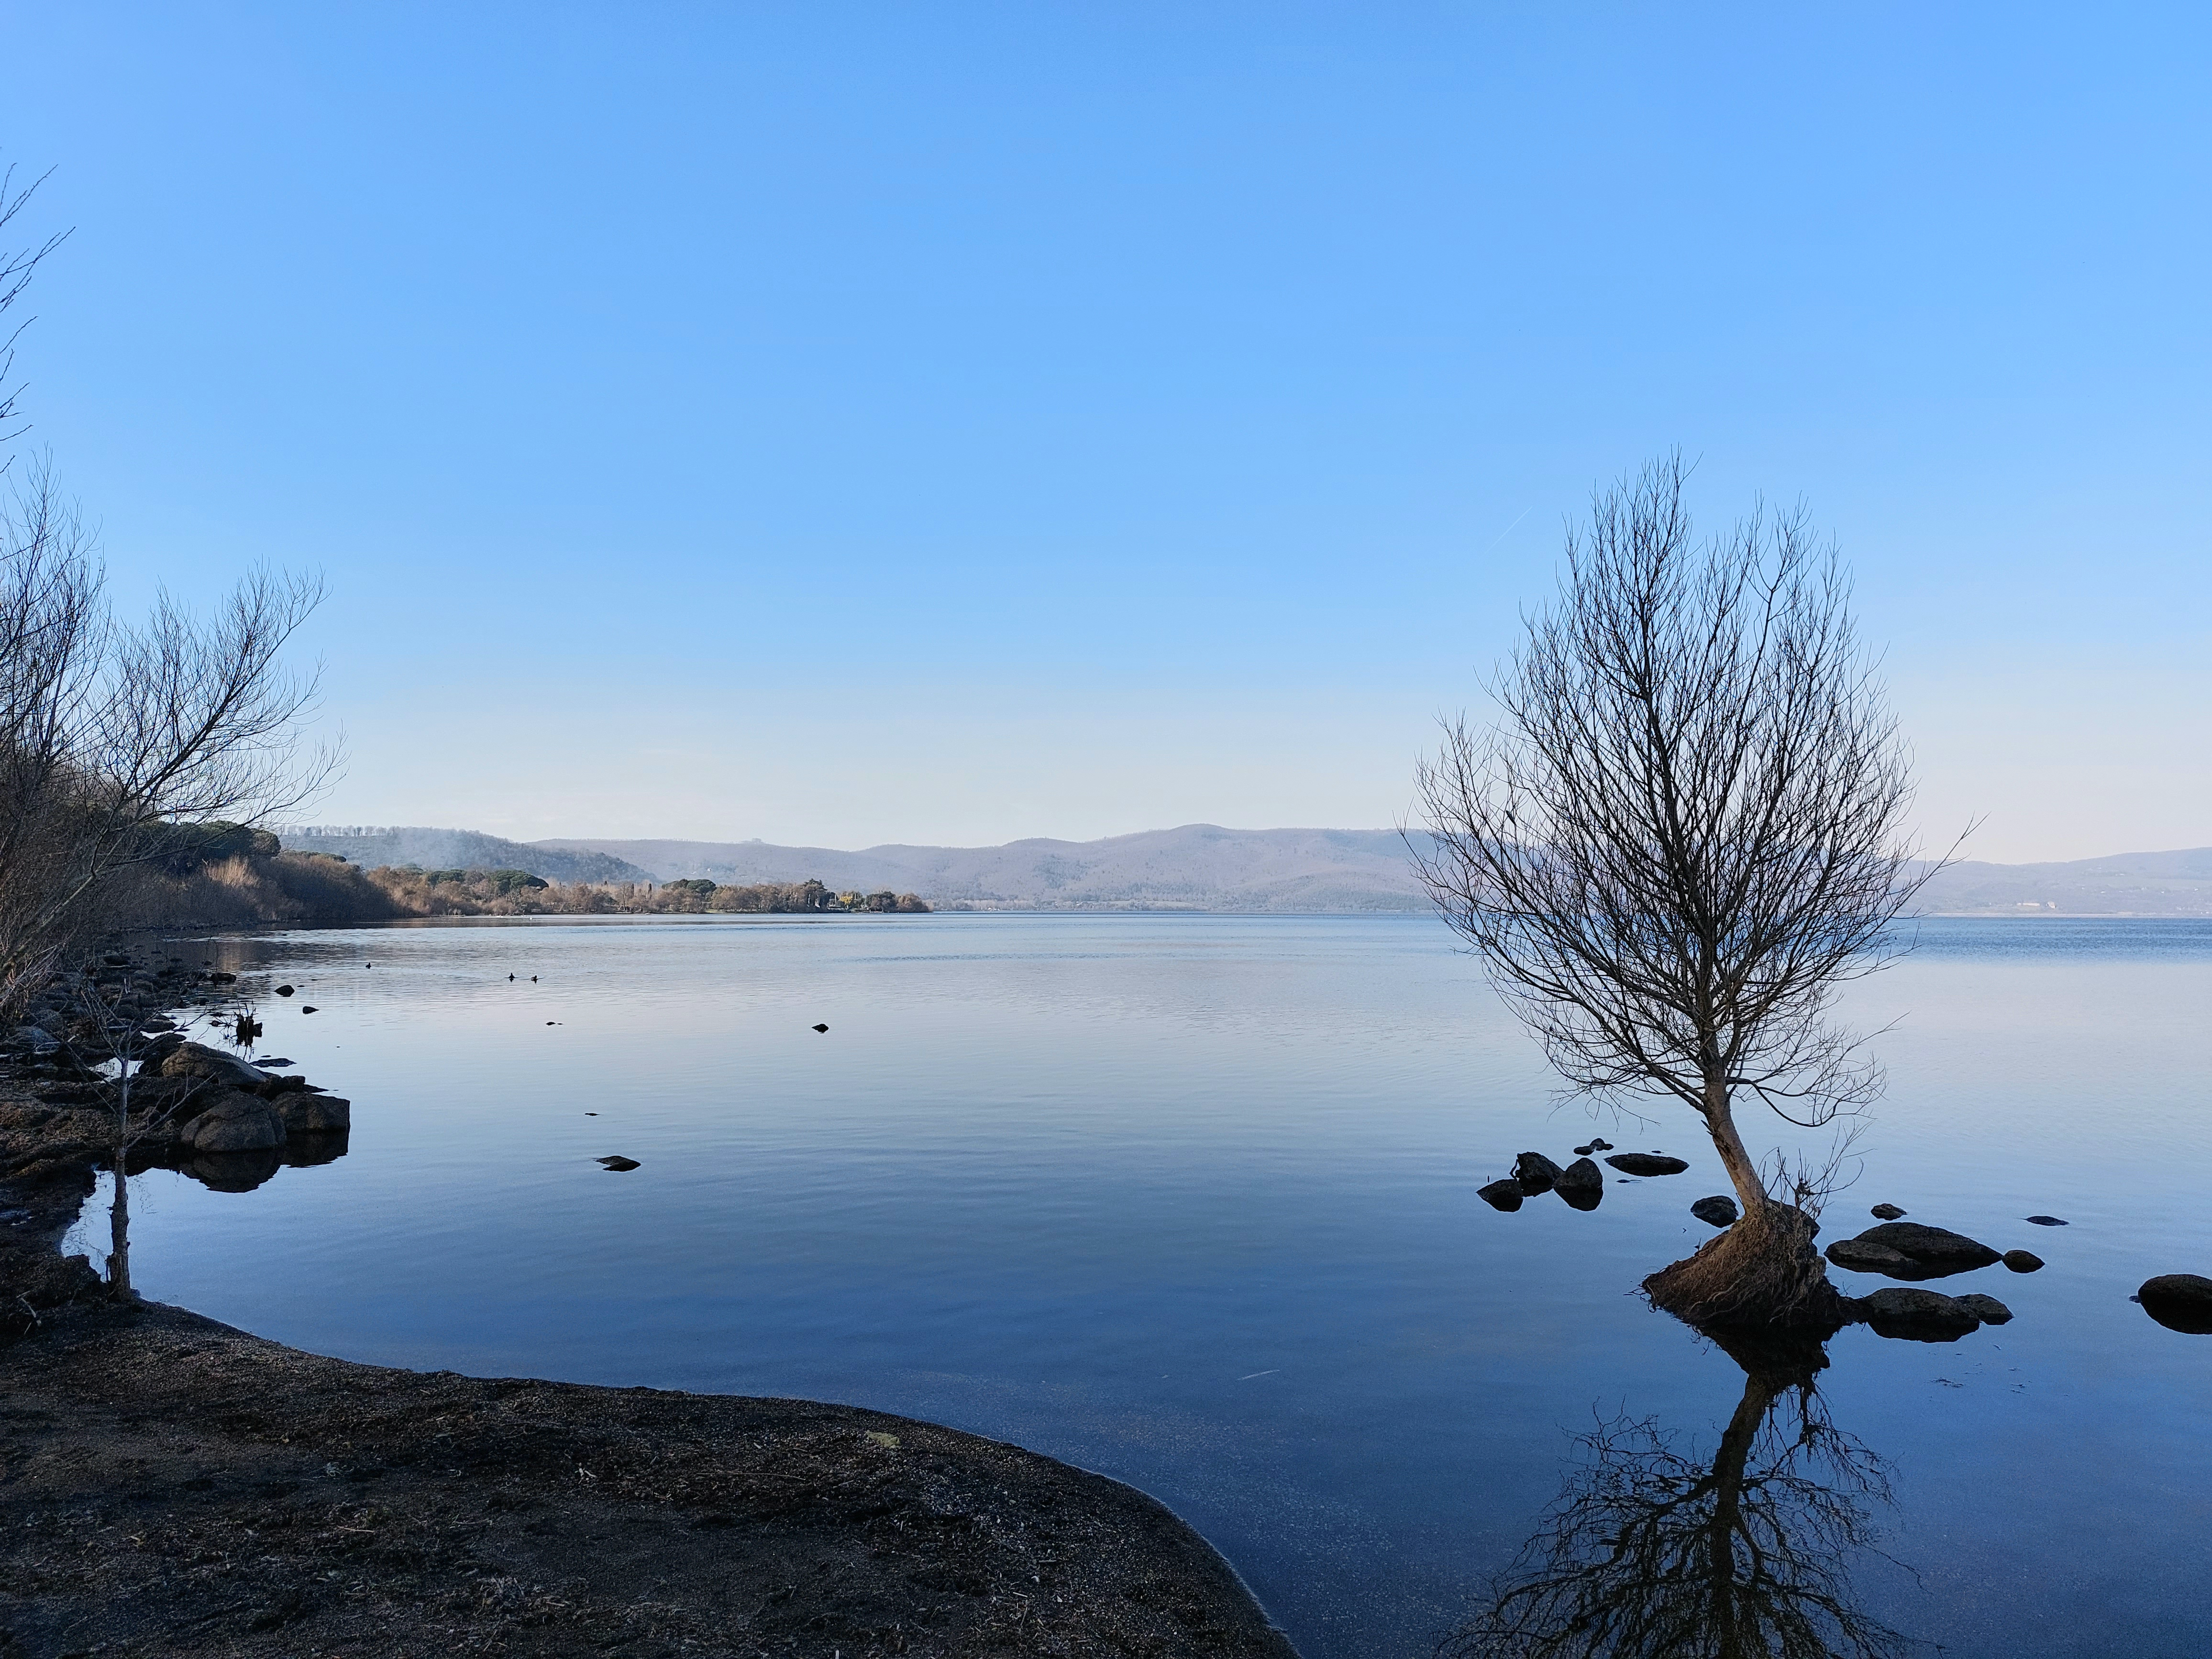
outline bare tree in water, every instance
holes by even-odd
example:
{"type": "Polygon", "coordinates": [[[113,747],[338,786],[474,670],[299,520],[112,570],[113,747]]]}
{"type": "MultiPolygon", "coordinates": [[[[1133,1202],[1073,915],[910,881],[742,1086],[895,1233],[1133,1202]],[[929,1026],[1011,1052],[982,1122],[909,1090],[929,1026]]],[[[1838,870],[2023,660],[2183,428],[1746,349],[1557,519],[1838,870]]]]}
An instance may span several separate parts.
{"type": "Polygon", "coordinates": [[[1677,456],[1595,497],[1588,532],[1570,534],[1563,590],[1492,688],[1500,717],[1486,731],[1458,722],[1418,779],[1433,842],[1413,856],[1439,911],[1482,958],[1568,1084],[1580,1092],[1672,1097],[1698,1114],[1741,1200],[1741,1219],[1691,1258],[1645,1281],[1656,1303],[1693,1321],[1761,1323],[1814,1316],[1829,1290],[1805,1214],[1770,1194],[1735,1115],[1747,1097],[1800,1125],[1820,1126],[1872,1100],[1881,1079],[1852,1035],[1826,1019],[1840,983],[1884,964],[1897,947],[1888,927],[1930,873],[1905,836],[1912,784],[1895,723],[1848,612],[1846,580],[1834,550],[1816,544],[1802,514],[1754,514],[1720,539],[1694,541],[1677,456]]]}
{"type": "Polygon", "coordinates": [[[1879,1553],[1875,1516],[1891,1494],[1880,1458],[1832,1424],[1812,1378],[1826,1358],[1809,1342],[1803,1354],[1735,1352],[1747,1374],[1742,1396],[1710,1460],[1686,1455],[1647,1419],[1607,1422],[1582,1441],[1588,1455],[1485,1608],[1440,1646],[1441,1659],[1893,1659],[1925,1648],[1860,1610],[1850,1576],[1855,1557],[1879,1553]]]}

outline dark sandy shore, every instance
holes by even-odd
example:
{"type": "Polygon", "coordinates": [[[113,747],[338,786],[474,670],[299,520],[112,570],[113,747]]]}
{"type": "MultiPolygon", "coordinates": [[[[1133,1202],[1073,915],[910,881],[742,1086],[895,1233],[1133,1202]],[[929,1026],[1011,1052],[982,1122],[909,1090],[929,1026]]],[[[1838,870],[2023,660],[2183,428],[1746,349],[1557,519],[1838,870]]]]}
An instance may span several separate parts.
{"type": "Polygon", "coordinates": [[[1296,1656],[1216,1553],[1166,1509],[1132,1488],[1019,1449],[920,1422],[834,1405],[392,1370],[301,1353],[171,1307],[111,1302],[83,1260],[55,1248],[94,1185],[82,1083],[59,1090],[1,1079],[0,1208],[0,1657],[116,1656],[770,1655],[870,1659],[874,1656],[1296,1656]]]}

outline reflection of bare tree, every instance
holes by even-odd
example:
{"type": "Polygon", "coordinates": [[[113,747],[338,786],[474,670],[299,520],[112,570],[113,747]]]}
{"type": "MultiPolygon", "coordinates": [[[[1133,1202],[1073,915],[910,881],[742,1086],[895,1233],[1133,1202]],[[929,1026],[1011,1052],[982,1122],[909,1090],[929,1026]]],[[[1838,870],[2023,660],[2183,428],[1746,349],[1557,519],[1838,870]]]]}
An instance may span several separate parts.
{"type": "Polygon", "coordinates": [[[1440,1646],[1444,1659],[1887,1659],[1921,1645],[1857,1610],[1848,1577],[1852,1556],[1874,1547],[1873,1510],[1891,1501],[1887,1480],[1877,1455],[1832,1425],[1813,1380],[1827,1361],[1816,1342],[1725,1346],[1747,1371],[1743,1395],[1710,1462],[1685,1455],[1650,1419],[1611,1421],[1580,1440],[1588,1455],[1480,1613],[1440,1646]]]}

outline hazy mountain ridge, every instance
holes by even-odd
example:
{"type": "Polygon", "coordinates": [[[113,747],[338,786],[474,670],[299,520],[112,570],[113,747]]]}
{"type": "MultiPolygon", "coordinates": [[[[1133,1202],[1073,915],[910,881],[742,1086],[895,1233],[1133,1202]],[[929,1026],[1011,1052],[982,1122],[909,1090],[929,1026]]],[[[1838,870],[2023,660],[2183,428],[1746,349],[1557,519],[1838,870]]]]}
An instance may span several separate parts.
{"type": "Polygon", "coordinates": [[[364,868],[413,864],[427,868],[521,869],[548,880],[564,882],[655,882],[662,878],[643,868],[598,851],[569,849],[550,843],[526,844],[471,830],[419,827],[287,826],[275,830],[286,851],[333,854],[364,868]]]}
{"type": "MultiPolygon", "coordinates": [[[[1196,824],[1084,842],[1036,838],[980,849],[890,844],[856,851],[767,844],[665,841],[559,840],[544,845],[609,854],[662,875],[741,882],[799,880],[813,875],[837,888],[913,890],[932,902],[988,908],[1243,910],[1419,910],[1425,903],[1397,830],[1244,830],[1196,824]]],[[[1915,907],[1923,914],[2212,915],[2212,848],[2034,864],[1960,863],[1935,877],[1915,907]]]]}
{"type": "Polygon", "coordinates": [[[1942,871],[1923,890],[1917,908],[1929,915],[2051,914],[2162,916],[2212,916],[2212,847],[2171,851],[2119,854],[2081,860],[2011,865],[1966,860],[1942,871]]]}
{"type": "Polygon", "coordinates": [[[1080,842],[1037,838],[988,848],[890,845],[854,851],[748,843],[562,839],[545,845],[608,854],[654,870],[666,879],[684,877],[744,883],[818,878],[836,888],[912,890],[935,904],[992,908],[1238,910],[1414,910],[1426,903],[1407,866],[1405,846],[1396,831],[1297,829],[1243,830],[1195,824],[1080,842]]]}
{"type": "MultiPolygon", "coordinates": [[[[473,831],[412,827],[369,830],[289,829],[278,832],[288,849],[339,853],[356,864],[521,869],[557,882],[656,882],[700,878],[732,885],[820,880],[836,890],[915,892],[933,905],[994,909],[1413,912],[1426,906],[1396,830],[1237,829],[1192,824],[1088,842],[1034,838],[984,848],[890,844],[856,850],[702,841],[556,838],[526,844],[473,831]]],[[[1951,866],[1929,883],[1916,908],[1923,914],[2212,916],[2212,847],[2017,866],[1972,860],[1951,866]]]]}

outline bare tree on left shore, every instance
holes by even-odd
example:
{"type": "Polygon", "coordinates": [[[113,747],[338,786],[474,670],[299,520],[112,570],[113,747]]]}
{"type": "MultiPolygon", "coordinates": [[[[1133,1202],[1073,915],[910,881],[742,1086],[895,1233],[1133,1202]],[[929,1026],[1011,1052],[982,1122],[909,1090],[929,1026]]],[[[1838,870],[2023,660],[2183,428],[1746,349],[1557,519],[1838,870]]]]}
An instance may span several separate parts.
{"type": "Polygon", "coordinates": [[[84,929],[97,921],[103,886],[115,872],[174,847],[178,827],[222,820],[252,823],[295,810],[319,792],[337,761],[334,751],[307,744],[300,725],[316,698],[317,675],[287,668],[283,651],[325,595],[320,579],[253,569],[210,614],[195,614],[164,592],[143,623],[113,618],[89,531],[43,463],[18,476],[0,508],[0,1006],[10,1006],[53,972],[84,929]]]}

